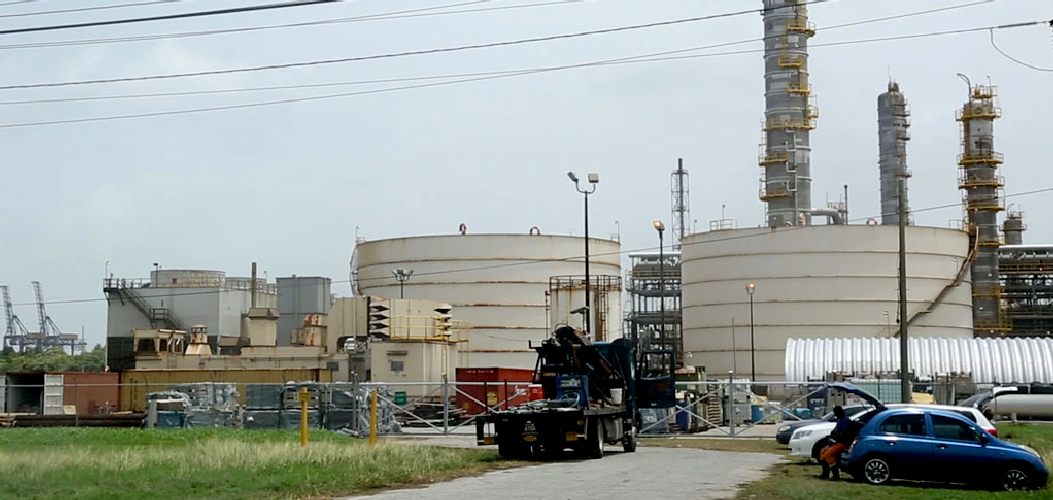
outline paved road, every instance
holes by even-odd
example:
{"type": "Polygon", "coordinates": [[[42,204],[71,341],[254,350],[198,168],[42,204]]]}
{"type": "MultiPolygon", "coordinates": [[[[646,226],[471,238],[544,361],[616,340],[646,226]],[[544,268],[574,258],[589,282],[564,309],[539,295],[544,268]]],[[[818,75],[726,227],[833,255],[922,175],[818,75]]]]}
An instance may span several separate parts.
{"type": "Polygon", "coordinates": [[[609,446],[607,455],[601,460],[570,460],[534,465],[516,469],[491,472],[477,477],[462,478],[417,489],[394,490],[360,498],[379,500],[412,498],[427,500],[479,500],[487,498],[518,499],[565,499],[640,500],[641,496],[666,499],[728,498],[734,495],[739,485],[763,478],[766,469],[780,460],[780,456],[768,454],[720,452],[704,450],[642,447],[634,454],[617,452],[609,446]]]}

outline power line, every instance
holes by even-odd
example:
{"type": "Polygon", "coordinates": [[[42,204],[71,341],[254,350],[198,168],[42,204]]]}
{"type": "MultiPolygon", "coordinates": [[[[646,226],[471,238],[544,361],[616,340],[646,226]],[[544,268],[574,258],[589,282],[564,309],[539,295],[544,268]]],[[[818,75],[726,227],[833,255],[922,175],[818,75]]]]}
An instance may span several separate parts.
{"type": "MultiPolygon", "coordinates": [[[[1000,54],[1011,61],[1035,71],[1046,72],[1053,72],[1053,69],[1038,67],[1013,57],[1000,48],[995,41],[994,30],[990,30],[990,42],[993,48],[1000,54]]],[[[1053,21],[1050,21],[1050,26],[1053,27],[1053,21]]]]}
{"type": "Polygon", "coordinates": [[[472,1],[422,8],[387,12],[348,17],[291,23],[209,30],[104,38],[96,38],[62,41],[25,43],[21,44],[0,45],[0,50],[10,50],[27,49],[135,42],[177,38],[186,38],[277,29],[372,21],[403,19],[483,12],[542,7],[575,3],[582,0],[556,0],[516,5],[512,5],[456,10],[444,12],[432,12],[464,6],[485,3],[491,0],[472,0],[472,1]]]}
{"type": "MultiPolygon", "coordinates": [[[[579,260],[584,259],[583,255],[525,261],[520,261],[467,268],[418,272],[414,273],[414,277],[452,274],[476,271],[497,269],[555,262],[561,262],[579,260]]],[[[711,244],[767,236],[769,232],[734,235],[702,241],[690,242],[684,242],[681,246],[689,246],[711,244]]],[[[643,252],[656,251],[659,247],[643,247],[639,248],[609,252],[590,253],[590,257],[599,257],[621,255],[643,252]]],[[[107,301],[107,298],[93,297],[87,298],[56,300],[45,302],[45,305],[55,305],[89,303],[107,301]]],[[[1006,199],[1049,192],[1053,192],[1053,186],[1004,195],[1006,199]]],[[[948,204],[934,206],[918,209],[910,209],[911,213],[932,211],[963,206],[962,201],[948,204]]],[[[181,296],[223,293],[221,290],[204,290],[195,292],[175,293],[166,296],[181,296]]],[[[391,277],[378,277],[374,278],[357,278],[354,282],[373,281],[391,281],[391,277]]],[[[803,230],[814,226],[791,226],[777,229],[781,231],[803,230]]],[[[848,222],[861,222],[880,217],[880,214],[848,220],[848,222]]],[[[352,280],[331,280],[331,284],[341,284],[352,283],[352,280]]],[[[12,305],[21,307],[36,306],[36,303],[18,303],[12,305]]]]}
{"type": "MultiPolygon", "coordinates": [[[[135,7],[151,6],[161,4],[174,3],[182,0],[151,0],[149,1],[99,6],[85,7],[44,11],[38,11],[22,13],[6,14],[0,15],[0,18],[9,18],[59,14],[85,12],[135,7]]],[[[0,4],[1,5],[11,5],[14,3],[0,4]]],[[[24,2],[13,2],[16,3],[26,3],[24,2]]]]}
{"type": "Polygon", "coordinates": [[[0,35],[6,35],[24,33],[107,26],[160,21],[213,16],[297,7],[337,2],[341,0],[297,0],[289,2],[240,7],[155,16],[75,23],[0,30],[0,35]]]}
{"type": "MultiPolygon", "coordinates": [[[[173,110],[78,118],[0,124],[0,129],[122,120],[152,117],[182,115],[272,106],[330,99],[451,85],[472,82],[498,79],[580,68],[609,65],[690,59],[763,52],[764,49],[750,49],[724,52],[688,55],[652,57],[657,54],[666,54],[700,50],[699,48],[690,48],[573,64],[493,72],[476,73],[475,76],[440,82],[434,82],[359,91],[286,98],[278,100],[173,110]]],[[[852,40],[811,45],[811,47],[826,47],[890,41],[958,34],[995,29],[1006,29],[1030,26],[1046,23],[1044,21],[1034,21],[994,27],[989,26],[858,40],[852,40]]],[[[429,79],[452,78],[454,76],[438,76],[434,77],[415,77],[415,79],[429,79]]]]}
{"type": "MultiPolygon", "coordinates": [[[[223,75],[312,66],[395,58],[520,45],[585,37],[589,36],[669,26],[757,13],[764,9],[751,9],[739,11],[654,22],[620,26],[538,37],[428,49],[326,59],[322,59],[257,66],[204,71],[162,74],[115,78],[13,85],[0,86],[0,90],[61,87],[108,83],[116,83],[223,75]]],[[[813,0],[805,3],[819,3],[827,0],[813,0]]]]}
{"type": "MultiPolygon", "coordinates": [[[[411,77],[380,80],[366,80],[313,85],[252,88],[243,91],[290,89],[288,88],[308,88],[316,86],[333,86],[431,79],[454,78],[468,76],[481,76],[505,73],[515,73],[521,69],[501,72],[484,72],[452,74],[441,76],[411,77]]],[[[820,29],[826,31],[864,24],[880,22],[964,8],[988,3],[993,0],[983,0],[975,2],[934,9],[930,9],[830,26],[820,29]]],[[[196,73],[139,77],[133,77],[135,80],[122,79],[73,81],[60,83],[11,86],[0,86],[3,90],[92,84],[97,83],[114,83],[126,81],[136,81],[140,79],[172,78],[187,76],[200,76],[196,73]]],[[[633,57],[638,58],[718,48],[766,40],[762,37],[735,41],[639,55],[633,57]]],[[[241,90],[200,91],[151,94],[136,94],[127,97],[160,97],[165,96],[236,92],[241,90]]],[[[235,69],[235,71],[278,69],[290,67],[286,65],[270,65],[260,67],[235,69]]],[[[118,97],[91,97],[80,99],[60,99],[60,103],[80,100],[100,100],[122,98],[118,97]]],[[[15,101],[1,104],[26,104],[46,102],[56,102],[51,100],[39,100],[37,101],[15,101]]],[[[329,64],[327,61],[313,60],[293,64],[329,64]]],[[[396,57],[401,54],[381,54],[362,58],[396,57]]],[[[510,7],[521,7],[562,3],[569,0],[540,4],[531,4],[510,7]]],[[[369,15],[356,18],[346,18],[360,20],[370,18],[376,15],[369,15]]],[[[432,8],[442,9],[450,6],[440,6],[432,8]]],[[[453,11],[452,13],[467,11],[453,11]]]]}

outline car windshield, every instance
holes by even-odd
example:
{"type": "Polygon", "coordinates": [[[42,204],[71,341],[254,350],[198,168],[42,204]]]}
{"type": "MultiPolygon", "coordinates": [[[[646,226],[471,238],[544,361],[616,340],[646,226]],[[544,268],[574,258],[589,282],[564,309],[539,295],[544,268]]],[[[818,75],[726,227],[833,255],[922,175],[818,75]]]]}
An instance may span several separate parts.
{"type": "MultiPolygon", "coordinates": [[[[871,408],[870,406],[849,406],[844,408],[847,417],[852,417],[871,408]]],[[[837,420],[835,415],[831,412],[821,417],[821,421],[822,420],[829,422],[834,422],[837,420]]]]}

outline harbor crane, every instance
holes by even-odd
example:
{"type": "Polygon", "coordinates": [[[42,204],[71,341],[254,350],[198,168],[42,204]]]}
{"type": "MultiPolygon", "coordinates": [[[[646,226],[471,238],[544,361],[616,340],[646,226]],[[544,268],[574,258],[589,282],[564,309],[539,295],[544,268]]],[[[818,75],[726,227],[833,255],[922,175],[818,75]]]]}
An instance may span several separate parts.
{"type": "Polygon", "coordinates": [[[4,340],[4,346],[15,347],[19,347],[19,352],[23,352],[30,335],[28,330],[23,323],[14,312],[14,308],[11,299],[9,289],[7,285],[0,285],[0,294],[2,297],[6,320],[6,328],[4,340]]]}

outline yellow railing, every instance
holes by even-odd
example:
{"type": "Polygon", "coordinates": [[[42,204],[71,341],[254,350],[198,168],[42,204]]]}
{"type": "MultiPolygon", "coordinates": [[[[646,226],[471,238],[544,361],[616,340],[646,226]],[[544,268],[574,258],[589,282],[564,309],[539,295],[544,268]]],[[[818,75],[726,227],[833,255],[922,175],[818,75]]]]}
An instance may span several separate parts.
{"type": "Polygon", "coordinates": [[[778,66],[785,68],[805,68],[807,64],[807,60],[806,56],[799,54],[783,53],[778,58],[778,66]]]}
{"type": "Polygon", "coordinates": [[[966,121],[974,119],[999,119],[1002,115],[1002,109],[992,103],[985,103],[978,106],[969,106],[956,112],[956,119],[959,121],[966,121]]]}
{"type": "Polygon", "coordinates": [[[796,120],[770,119],[764,122],[763,128],[765,131],[774,130],[790,129],[791,130],[811,130],[816,127],[816,123],[814,119],[796,120]]]}
{"type": "Polygon", "coordinates": [[[1004,177],[1000,176],[996,176],[992,178],[983,178],[971,177],[967,175],[959,175],[959,189],[967,189],[977,187],[1004,187],[1004,177]]]}
{"type": "Polygon", "coordinates": [[[958,163],[963,166],[967,165],[986,164],[998,165],[1004,163],[1004,155],[998,152],[990,151],[989,152],[975,153],[963,153],[958,155],[958,163]]]}
{"type": "Polygon", "coordinates": [[[787,32],[797,32],[802,34],[805,36],[810,37],[814,36],[817,28],[813,22],[808,21],[806,17],[801,15],[787,22],[786,28],[787,32]]]}

